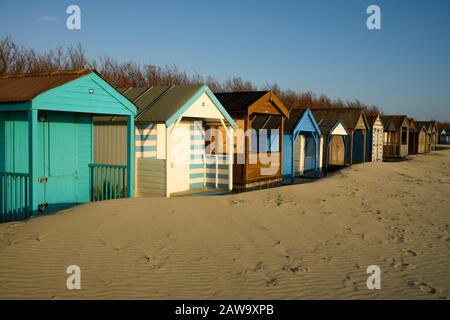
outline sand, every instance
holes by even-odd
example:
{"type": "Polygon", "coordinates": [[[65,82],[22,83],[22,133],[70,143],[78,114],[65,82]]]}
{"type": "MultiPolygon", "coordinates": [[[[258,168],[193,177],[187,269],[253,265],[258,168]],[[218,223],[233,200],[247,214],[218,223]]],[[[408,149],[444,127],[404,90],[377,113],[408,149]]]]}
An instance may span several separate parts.
{"type": "Polygon", "coordinates": [[[417,156],[405,162],[355,165],[323,179],[309,183],[225,196],[129,199],[82,205],[59,213],[26,221],[0,225],[0,299],[30,298],[35,299],[114,299],[118,298],[149,299],[450,299],[450,150],[417,156]],[[81,269],[81,290],[67,290],[66,285],[66,267],[77,264],[81,269]],[[366,267],[377,264],[381,269],[381,290],[367,290],[366,267]]]}

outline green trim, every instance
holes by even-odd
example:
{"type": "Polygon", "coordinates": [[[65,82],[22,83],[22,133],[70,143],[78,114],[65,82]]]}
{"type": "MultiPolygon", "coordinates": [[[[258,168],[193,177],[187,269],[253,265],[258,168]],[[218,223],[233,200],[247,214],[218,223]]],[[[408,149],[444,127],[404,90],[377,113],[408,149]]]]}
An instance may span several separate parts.
{"type": "Polygon", "coordinates": [[[32,105],[31,102],[27,102],[23,103],[16,103],[0,104],[0,111],[27,111],[32,109],[32,105]]]}
{"type": "Polygon", "coordinates": [[[135,166],[135,162],[134,164],[135,156],[135,143],[134,139],[135,137],[134,114],[128,116],[127,121],[127,185],[128,197],[133,198],[134,194],[135,172],[134,174],[135,166]]]}
{"type": "Polygon", "coordinates": [[[121,104],[124,109],[120,111],[116,110],[111,114],[118,115],[135,115],[137,111],[133,103],[126,98],[102,78],[95,72],[88,73],[89,74],[71,81],[62,85],[44,92],[36,96],[32,101],[32,109],[74,112],[84,112],[94,114],[110,114],[112,112],[96,110],[96,105],[84,106],[78,106],[75,108],[65,108],[60,105],[52,105],[52,103],[48,103],[48,99],[52,99],[56,96],[69,91],[74,88],[87,81],[92,81],[100,87],[120,104],[121,104]]]}
{"type": "Polygon", "coordinates": [[[198,99],[199,99],[202,94],[206,93],[216,106],[225,118],[230,125],[235,129],[237,128],[237,125],[219,101],[215,96],[208,86],[205,85],[194,95],[175,113],[165,122],[167,127],[169,127],[176,122],[189,107],[198,99]]]}

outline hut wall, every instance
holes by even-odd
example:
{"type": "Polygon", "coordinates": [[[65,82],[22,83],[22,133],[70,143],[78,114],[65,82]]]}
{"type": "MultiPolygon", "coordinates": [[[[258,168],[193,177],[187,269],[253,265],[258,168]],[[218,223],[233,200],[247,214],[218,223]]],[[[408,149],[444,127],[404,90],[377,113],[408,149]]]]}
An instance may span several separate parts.
{"type": "Polygon", "coordinates": [[[305,170],[305,136],[300,134],[294,142],[294,174],[297,175],[303,175],[305,170]]]}
{"type": "Polygon", "coordinates": [[[362,163],[365,161],[364,156],[365,143],[364,138],[364,132],[361,130],[356,130],[353,132],[352,153],[352,163],[362,163]]]}
{"type": "Polygon", "coordinates": [[[323,134],[320,138],[319,147],[319,162],[318,167],[319,171],[322,171],[323,163],[324,145],[324,138],[323,134]]]}
{"type": "Polygon", "coordinates": [[[333,135],[330,142],[329,153],[329,162],[328,162],[330,166],[344,166],[345,164],[345,146],[344,137],[339,135],[333,135]]]}
{"type": "Polygon", "coordinates": [[[0,112],[0,172],[28,173],[29,168],[28,165],[28,118],[26,112],[13,112],[15,113],[0,112]]]}
{"type": "Polygon", "coordinates": [[[127,161],[127,129],[126,125],[120,124],[109,124],[105,125],[101,124],[100,125],[94,124],[94,163],[103,164],[126,165],[127,161]]]}
{"type": "Polygon", "coordinates": [[[162,159],[150,158],[137,158],[137,171],[136,169],[137,176],[137,183],[136,192],[137,196],[165,196],[166,190],[166,160],[162,159]]]}
{"type": "Polygon", "coordinates": [[[371,161],[377,162],[381,162],[383,159],[383,141],[384,139],[383,126],[380,120],[377,120],[374,125],[371,131],[371,140],[370,140],[372,145],[371,150],[371,161]]]}
{"type": "Polygon", "coordinates": [[[427,137],[426,132],[422,131],[420,131],[417,138],[417,153],[421,153],[420,154],[426,153],[426,143],[427,137]]]}

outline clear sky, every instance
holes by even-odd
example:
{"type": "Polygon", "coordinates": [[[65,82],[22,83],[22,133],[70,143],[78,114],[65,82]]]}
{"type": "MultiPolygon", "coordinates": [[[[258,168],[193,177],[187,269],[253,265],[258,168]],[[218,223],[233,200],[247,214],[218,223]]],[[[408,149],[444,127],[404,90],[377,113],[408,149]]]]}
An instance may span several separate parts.
{"type": "Polygon", "coordinates": [[[221,81],[233,76],[240,76],[260,86],[277,83],[281,88],[327,94],[330,98],[358,99],[368,104],[376,104],[387,114],[408,114],[419,119],[450,120],[450,1],[446,0],[291,0],[163,0],[156,1],[132,0],[88,1],[42,0],[38,1],[0,0],[0,37],[10,36],[20,44],[40,51],[80,42],[90,57],[106,54],[119,60],[133,60],[140,63],[147,62],[158,65],[177,65],[179,69],[204,75],[212,75],[221,81]],[[66,7],[75,3],[81,7],[81,30],[69,31],[66,27],[66,7]],[[381,7],[382,30],[368,30],[366,26],[366,9],[371,3],[381,7]]]}

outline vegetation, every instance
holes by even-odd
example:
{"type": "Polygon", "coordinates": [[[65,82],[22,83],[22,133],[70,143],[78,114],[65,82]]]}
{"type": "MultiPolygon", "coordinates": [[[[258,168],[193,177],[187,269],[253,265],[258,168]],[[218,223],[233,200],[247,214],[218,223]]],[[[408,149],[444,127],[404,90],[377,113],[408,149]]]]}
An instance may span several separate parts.
{"type": "Polygon", "coordinates": [[[162,67],[149,64],[140,65],[132,61],[124,62],[119,62],[107,56],[102,56],[92,59],[87,57],[85,51],[80,44],[65,48],[61,47],[38,54],[34,49],[24,47],[16,44],[11,38],[7,37],[0,40],[0,75],[9,74],[54,72],[60,70],[89,69],[94,68],[108,81],[117,88],[133,86],[139,87],[159,85],[186,84],[206,84],[215,92],[247,91],[258,90],[274,90],[289,108],[334,108],[361,107],[373,112],[381,113],[377,106],[369,106],[357,100],[351,101],[333,100],[324,95],[318,96],[311,92],[298,92],[281,90],[277,84],[269,85],[259,88],[249,81],[244,80],[240,77],[234,77],[222,82],[211,76],[204,77],[198,74],[189,75],[175,66],[166,66],[162,67]]]}

